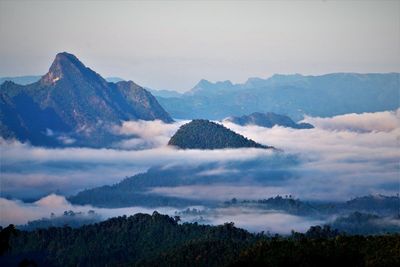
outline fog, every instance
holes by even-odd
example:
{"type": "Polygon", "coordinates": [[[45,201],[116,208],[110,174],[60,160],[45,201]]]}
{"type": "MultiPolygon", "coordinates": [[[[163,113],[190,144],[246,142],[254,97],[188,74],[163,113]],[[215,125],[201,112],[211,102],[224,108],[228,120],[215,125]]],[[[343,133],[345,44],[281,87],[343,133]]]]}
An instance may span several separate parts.
{"type": "Polygon", "coordinates": [[[89,205],[81,206],[77,205],[73,205],[66,200],[63,196],[52,194],[42,198],[35,202],[31,203],[27,203],[17,200],[8,200],[0,197],[0,226],[6,226],[11,223],[18,225],[25,224],[29,221],[50,217],[50,214],[61,215],[64,211],[71,210],[75,212],[82,212],[86,213],[91,210],[93,210],[103,218],[101,219],[125,215],[129,216],[138,213],[144,213],[151,214],[155,210],[161,213],[171,215],[177,210],[169,207],[161,207],[152,209],[141,207],[136,207],[112,209],[95,208],[89,205]]]}
{"type": "MultiPolygon", "coordinates": [[[[257,199],[289,194],[304,200],[318,200],[341,201],[358,196],[381,193],[387,195],[393,195],[399,192],[399,162],[400,110],[396,111],[358,114],[349,114],[327,118],[306,117],[304,121],[314,124],[316,128],[301,130],[281,127],[265,128],[252,125],[242,126],[224,122],[225,126],[260,143],[280,148],[283,152],[260,149],[231,149],[203,151],[199,150],[178,150],[166,145],[170,137],[184,122],[165,124],[159,121],[151,122],[126,122],[120,127],[114,129],[115,133],[129,137],[125,143],[115,144],[114,148],[106,149],[75,148],[51,149],[33,146],[15,141],[0,140],[1,148],[1,224],[18,224],[48,216],[51,212],[60,213],[66,210],[83,211],[93,209],[105,218],[118,215],[140,212],[151,213],[156,209],[161,213],[174,214],[177,208],[165,207],[155,208],[135,207],[120,209],[101,209],[89,206],[73,206],[63,198],[85,189],[119,182],[124,178],[147,170],[155,165],[160,170],[183,166],[188,170],[193,169],[192,179],[209,179],[209,183],[151,187],[146,193],[192,199],[223,201],[234,198],[243,199],[257,199]],[[34,200],[27,204],[22,200],[34,200]]],[[[217,224],[232,221],[238,226],[254,231],[288,232],[293,229],[301,230],[319,222],[315,220],[277,212],[230,210],[224,209],[206,218],[207,223],[217,224]]]]}
{"type": "MultiPolygon", "coordinates": [[[[30,221],[45,218],[49,218],[51,213],[55,216],[60,216],[65,211],[72,210],[75,212],[81,212],[86,213],[91,210],[100,216],[102,220],[113,217],[125,215],[129,216],[138,213],[152,214],[154,211],[173,216],[185,209],[178,209],[170,207],[159,207],[155,208],[135,207],[111,209],[99,208],[88,205],[84,206],[72,205],[62,196],[52,194],[32,203],[26,203],[16,200],[9,200],[0,198],[0,225],[4,227],[10,224],[23,225],[30,221]]],[[[292,230],[303,231],[307,230],[311,225],[315,225],[323,222],[323,221],[310,218],[296,216],[277,211],[270,210],[270,211],[256,209],[226,208],[220,208],[215,210],[205,212],[201,218],[188,215],[180,215],[182,222],[189,222],[198,221],[205,224],[219,225],[228,222],[234,222],[237,227],[240,227],[252,232],[260,232],[262,231],[274,233],[287,234],[292,230]]],[[[188,207],[200,210],[204,210],[204,207],[188,207]]]]}

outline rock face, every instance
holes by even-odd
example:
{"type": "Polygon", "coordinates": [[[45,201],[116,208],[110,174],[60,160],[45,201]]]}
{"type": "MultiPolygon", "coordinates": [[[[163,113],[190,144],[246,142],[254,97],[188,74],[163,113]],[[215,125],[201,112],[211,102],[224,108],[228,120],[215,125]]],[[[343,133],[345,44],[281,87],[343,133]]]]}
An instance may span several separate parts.
{"type": "Polygon", "coordinates": [[[74,55],[63,52],[57,55],[48,72],[37,82],[24,86],[7,81],[2,84],[0,90],[0,102],[1,106],[0,119],[0,133],[3,138],[14,138],[24,141],[28,141],[35,145],[45,145],[50,146],[67,145],[102,146],[114,138],[110,131],[113,125],[117,125],[126,120],[160,120],[167,123],[174,121],[149,92],[131,81],[127,82],[123,81],[115,83],[108,82],[95,72],[85,66],[74,55]]]}
{"type": "Polygon", "coordinates": [[[276,114],[271,112],[263,113],[256,112],[249,115],[245,115],[240,117],[229,117],[224,120],[243,126],[246,125],[255,125],[263,127],[271,128],[276,125],[286,127],[297,129],[310,129],[315,127],[308,123],[296,123],[290,118],[288,116],[276,114]]]}
{"type": "Polygon", "coordinates": [[[197,119],[180,127],[177,132],[173,135],[168,144],[168,145],[175,146],[182,149],[213,149],[236,148],[252,147],[255,148],[271,148],[273,147],[264,146],[242,136],[219,124],[207,120],[197,119]]]}

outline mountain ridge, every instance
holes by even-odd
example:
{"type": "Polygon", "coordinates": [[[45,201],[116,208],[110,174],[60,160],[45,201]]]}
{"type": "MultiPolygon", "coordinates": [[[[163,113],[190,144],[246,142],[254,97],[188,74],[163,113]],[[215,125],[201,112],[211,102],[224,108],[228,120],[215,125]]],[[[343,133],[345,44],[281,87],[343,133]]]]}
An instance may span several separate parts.
{"type": "Polygon", "coordinates": [[[255,112],[248,115],[238,116],[236,117],[234,116],[226,118],[223,121],[234,123],[241,126],[250,125],[255,125],[263,127],[270,128],[274,127],[275,125],[297,129],[310,129],[315,127],[308,123],[296,123],[289,117],[284,115],[276,114],[272,112],[263,113],[255,112]]]}
{"type": "Polygon", "coordinates": [[[229,87],[219,87],[214,83],[212,87],[204,89],[198,88],[179,97],[167,97],[157,96],[158,100],[175,119],[198,119],[221,120],[229,116],[240,116],[256,112],[271,112],[288,115],[295,121],[303,120],[305,114],[311,116],[328,117],[350,113],[377,112],[397,109],[400,105],[398,101],[400,94],[399,90],[400,84],[400,73],[392,72],[390,73],[373,73],[369,74],[351,73],[336,73],[317,76],[304,76],[299,74],[289,75],[275,75],[267,79],[255,78],[250,79],[244,84],[234,84],[229,87]]]}

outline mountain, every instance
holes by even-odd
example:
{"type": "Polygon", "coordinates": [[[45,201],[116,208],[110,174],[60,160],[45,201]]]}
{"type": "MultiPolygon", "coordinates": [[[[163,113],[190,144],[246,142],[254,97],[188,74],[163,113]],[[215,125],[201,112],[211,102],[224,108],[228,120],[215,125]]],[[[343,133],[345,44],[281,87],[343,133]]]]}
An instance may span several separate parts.
{"type": "Polygon", "coordinates": [[[168,145],[175,146],[182,149],[213,149],[236,148],[250,147],[259,148],[271,148],[273,147],[264,146],[242,136],[219,124],[206,120],[197,119],[181,126],[175,134],[171,138],[168,145]]]}
{"type": "Polygon", "coordinates": [[[331,227],[340,231],[345,232],[350,234],[367,235],[375,234],[400,233],[400,217],[381,217],[375,214],[363,213],[356,211],[345,216],[341,216],[337,217],[334,221],[330,223],[331,227]]]}
{"type": "Polygon", "coordinates": [[[202,78],[192,89],[185,93],[185,95],[189,96],[194,95],[207,95],[207,94],[215,92],[219,90],[229,90],[235,87],[232,83],[232,82],[228,80],[224,81],[219,81],[215,83],[213,83],[207,80],[203,79],[202,78]]]}
{"type": "Polygon", "coordinates": [[[123,121],[130,120],[161,120],[168,123],[173,121],[167,112],[162,108],[153,95],[132,81],[122,81],[115,83],[108,82],[99,75],[79,61],[74,55],[65,52],[57,54],[48,72],[37,82],[27,85],[20,85],[7,81],[2,84],[0,90],[0,102],[1,106],[0,119],[0,133],[3,138],[16,138],[22,141],[28,141],[35,145],[58,146],[62,145],[101,146],[114,141],[117,137],[112,133],[113,126],[118,125],[123,121]]]}
{"type": "Polygon", "coordinates": [[[400,200],[399,196],[388,196],[377,194],[379,195],[370,195],[361,197],[357,197],[351,200],[350,200],[343,204],[343,208],[349,210],[356,211],[369,212],[373,212],[383,214],[389,214],[391,215],[396,214],[400,215],[400,200]]]}
{"type": "MultiPolygon", "coordinates": [[[[25,85],[37,82],[38,81],[43,77],[39,75],[29,75],[28,76],[24,76],[4,77],[0,77],[0,84],[4,83],[6,81],[11,81],[17,84],[24,85],[25,85]]],[[[120,81],[124,81],[124,79],[117,77],[106,77],[105,80],[109,82],[113,82],[115,83],[120,81]]]]}
{"type": "Polygon", "coordinates": [[[176,197],[172,197],[151,193],[152,187],[170,187],[183,185],[187,185],[191,183],[199,183],[204,182],[200,179],[197,181],[187,181],[186,183],[182,177],[189,175],[195,175],[187,170],[180,170],[176,168],[168,170],[163,170],[154,167],[145,172],[129,177],[114,185],[107,185],[84,190],[73,196],[68,197],[68,201],[77,205],[91,205],[95,207],[118,208],[135,206],[158,207],[164,206],[173,207],[180,207],[184,206],[204,204],[205,202],[181,198],[176,197]]]}
{"type": "Polygon", "coordinates": [[[276,114],[271,112],[264,113],[255,112],[249,115],[244,115],[240,117],[229,117],[223,120],[226,121],[231,122],[242,126],[247,125],[255,125],[263,127],[271,128],[276,125],[286,127],[297,129],[309,129],[314,128],[312,124],[306,123],[296,123],[290,118],[288,116],[276,114]]]}
{"type": "Polygon", "coordinates": [[[159,97],[168,97],[166,98],[173,97],[181,97],[182,95],[182,94],[176,91],[170,90],[160,89],[162,90],[157,89],[153,89],[149,88],[146,87],[145,89],[152,93],[154,96],[159,97]]]}
{"type": "Polygon", "coordinates": [[[158,101],[174,118],[183,119],[190,119],[203,118],[213,120],[219,120],[231,116],[240,116],[256,112],[271,112],[287,115],[296,121],[302,120],[304,115],[326,117],[350,113],[375,112],[389,110],[394,110],[400,107],[399,99],[400,73],[377,73],[369,74],[347,73],[334,73],[318,76],[304,76],[299,74],[289,75],[275,75],[267,79],[251,78],[244,84],[233,84],[229,81],[213,83],[203,80],[198,83],[194,88],[180,97],[157,97],[158,101]]]}
{"type": "Polygon", "coordinates": [[[0,84],[4,83],[6,81],[11,81],[17,84],[24,85],[30,84],[38,81],[43,76],[37,75],[32,75],[28,76],[24,76],[8,77],[0,77],[0,84]]]}
{"type": "Polygon", "coordinates": [[[290,170],[290,166],[295,166],[297,159],[284,153],[274,153],[273,155],[254,161],[247,162],[239,159],[228,163],[226,165],[218,161],[198,164],[193,164],[183,161],[184,162],[165,167],[165,165],[151,167],[146,172],[137,174],[112,185],[106,185],[84,190],[75,195],[68,197],[68,201],[73,204],[82,205],[90,205],[96,207],[118,208],[135,206],[158,207],[166,206],[173,207],[178,207],[194,205],[202,205],[207,206],[214,205],[217,200],[212,197],[193,197],[192,195],[180,194],[177,190],[174,194],[174,188],[185,187],[210,187],[223,185],[230,186],[236,186],[240,187],[244,185],[271,186],[277,186],[283,183],[287,183],[289,179],[293,179],[294,175],[290,170]]]}

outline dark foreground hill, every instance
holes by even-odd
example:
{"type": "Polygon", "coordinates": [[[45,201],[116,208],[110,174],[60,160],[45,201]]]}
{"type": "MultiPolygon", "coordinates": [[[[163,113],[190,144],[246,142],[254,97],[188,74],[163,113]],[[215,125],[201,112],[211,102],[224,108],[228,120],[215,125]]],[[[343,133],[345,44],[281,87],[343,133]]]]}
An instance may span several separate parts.
{"type": "Polygon", "coordinates": [[[248,125],[255,125],[268,128],[271,128],[276,125],[279,126],[288,127],[296,129],[309,129],[314,128],[312,124],[306,123],[295,123],[290,117],[283,115],[276,114],[271,112],[265,113],[255,112],[249,115],[245,115],[238,117],[229,117],[224,120],[243,126],[248,125]]]}
{"type": "Polygon", "coordinates": [[[135,83],[122,81],[115,83],[108,82],[98,74],[84,65],[74,55],[63,52],[57,55],[48,72],[37,82],[27,85],[20,85],[7,81],[2,84],[0,90],[0,133],[3,138],[15,138],[21,141],[29,141],[34,145],[57,146],[71,145],[88,146],[104,146],[115,138],[111,131],[115,125],[120,125],[121,121],[130,120],[153,120],[157,119],[167,122],[172,122],[171,118],[150,93],[135,83]]]}
{"type": "Polygon", "coordinates": [[[171,138],[168,145],[175,146],[182,149],[213,149],[236,148],[273,148],[259,144],[219,124],[207,120],[197,119],[180,127],[176,133],[171,138]]]}
{"type": "Polygon", "coordinates": [[[133,216],[113,218],[103,222],[74,229],[67,227],[54,227],[47,229],[41,229],[30,232],[16,230],[12,225],[1,230],[0,237],[1,244],[0,266],[29,266],[28,263],[43,266],[400,266],[400,238],[399,234],[378,236],[343,236],[327,227],[311,227],[305,234],[295,233],[288,237],[276,236],[272,237],[261,234],[252,234],[244,230],[234,227],[233,222],[218,226],[211,226],[185,223],[179,224],[179,217],[172,218],[155,212],[151,215],[137,214],[133,216]]]}

